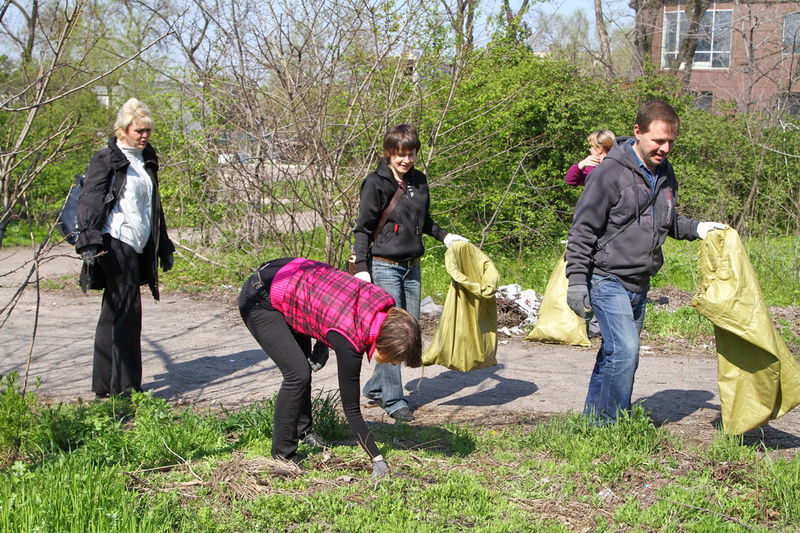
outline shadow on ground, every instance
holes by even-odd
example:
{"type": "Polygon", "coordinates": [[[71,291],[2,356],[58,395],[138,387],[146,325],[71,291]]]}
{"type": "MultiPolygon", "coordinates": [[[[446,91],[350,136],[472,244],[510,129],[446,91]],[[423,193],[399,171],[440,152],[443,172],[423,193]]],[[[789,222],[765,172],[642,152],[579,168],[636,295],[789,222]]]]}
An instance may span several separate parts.
{"type": "MultiPolygon", "coordinates": [[[[467,456],[477,448],[477,441],[473,432],[456,425],[415,423],[411,424],[370,421],[369,427],[379,446],[383,443],[390,443],[395,449],[437,451],[446,456],[467,456]]],[[[347,439],[336,443],[356,446],[356,441],[347,439]]]]}
{"type": "MultiPolygon", "coordinates": [[[[654,423],[659,426],[679,422],[701,410],[711,410],[717,415],[707,422],[712,430],[721,430],[721,417],[719,404],[713,403],[714,396],[711,392],[702,390],[684,390],[668,389],[641,399],[637,402],[645,407],[650,413],[654,423]]],[[[792,449],[800,447],[800,436],[786,432],[766,424],[759,428],[750,431],[742,435],[743,444],[751,446],[763,446],[770,449],[792,449]]]]}
{"type": "Polygon", "coordinates": [[[219,356],[205,356],[185,361],[175,362],[162,354],[158,354],[164,361],[166,369],[164,373],[154,374],[152,382],[146,384],[146,388],[154,391],[159,397],[172,398],[180,396],[192,391],[199,390],[208,385],[223,381],[233,374],[251,368],[267,359],[265,352],[260,350],[247,350],[219,356]]]}
{"type": "Polygon", "coordinates": [[[468,372],[449,370],[441,373],[431,378],[420,378],[409,381],[405,387],[409,393],[408,397],[409,403],[415,406],[421,406],[434,403],[442,405],[469,406],[497,406],[509,403],[519,398],[535,393],[538,389],[535,383],[525,380],[507,378],[497,373],[504,368],[503,364],[468,372]],[[482,389],[469,394],[445,401],[441,401],[465,389],[483,385],[482,389]]]}
{"type": "Polygon", "coordinates": [[[636,402],[649,411],[654,422],[658,425],[677,422],[690,416],[700,409],[706,409],[719,410],[719,406],[712,402],[715,394],[706,390],[689,390],[667,389],[640,399],[636,402]]]}
{"type": "Polygon", "coordinates": [[[800,448],[800,436],[794,435],[775,428],[768,424],[764,426],[748,432],[743,435],[743,440],[744,444],[752,446],[763,446],[770,449],[789,449],[800,448]]]}

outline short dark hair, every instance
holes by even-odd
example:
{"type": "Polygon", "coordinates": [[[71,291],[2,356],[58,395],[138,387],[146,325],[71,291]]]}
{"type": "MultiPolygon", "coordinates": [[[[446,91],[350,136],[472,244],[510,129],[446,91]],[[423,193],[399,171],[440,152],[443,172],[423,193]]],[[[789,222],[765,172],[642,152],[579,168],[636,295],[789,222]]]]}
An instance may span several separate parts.
{"type": "Polygon", "coordinates": [[[421,329],[417,320],[404,310],[398,307],[394,307],[389,310],[376,339],[376,347],[385,362],[396,364],[403,362],[410,367],[421,367],[422,346],[421,329]]]}
{"type": "Polygon", "coordinates": [[[651,100],[641,105],[638,111],[635,122],[641,132],[645,133],[649,131],[650,124],[655,120],[660,120],[674,126],[676,130],[679,128],[680,120],[676,111],[670,104],[662,100],[651,100]]]}
{"type": "Polygon", "coordinates": [[[383,144],[383,155],[387,162],[390,156],[401,151],[410,150],[418,151],[421,146],[417,130],[413,125],[407,124],[400,124],[389,129],[385,134],[383,144]]]}

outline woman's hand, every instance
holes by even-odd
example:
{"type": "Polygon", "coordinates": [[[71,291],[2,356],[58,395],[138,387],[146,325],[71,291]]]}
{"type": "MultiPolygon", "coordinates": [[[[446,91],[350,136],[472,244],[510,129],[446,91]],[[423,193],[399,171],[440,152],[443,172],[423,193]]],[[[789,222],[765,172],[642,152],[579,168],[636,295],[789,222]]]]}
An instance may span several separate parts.
{"type": "Polygon", "coordinates": [[[173,268],[174,262],[174,256],[171,252],[167,255],[161,257],[161,267],[163,272],[167,272],[173,268]]]}
{"type": "Polygon", "coordinates": [[[443,240],[444,245],[445,244],[446,248],[450,248],[453,242],[460,241],[470,242],[469,240],[459,235],[451,233],[448,233],[443,240]]]}
{"type": "Polygon", "coordinates": [[[592,154],[588,156],[584,159],[578,163],[578,168],[582,169],[589,166],[593,167],[597,166],[600,162],[600,160],[597,156],[592,154]]]}
{"type": "Polygon", "coordinates": [[[389,470],[387,463],[382,459],[377,460],[373,460],[372,479],[379,479],[388,476],[389,470]]]}
{"type": "Polygon", "coordinates": [[[90,245],[83,248],[80,253],[83,260],[87,267],[92,266],[94,262],[100,251],[100,247],[96,245],[90,245]]]}

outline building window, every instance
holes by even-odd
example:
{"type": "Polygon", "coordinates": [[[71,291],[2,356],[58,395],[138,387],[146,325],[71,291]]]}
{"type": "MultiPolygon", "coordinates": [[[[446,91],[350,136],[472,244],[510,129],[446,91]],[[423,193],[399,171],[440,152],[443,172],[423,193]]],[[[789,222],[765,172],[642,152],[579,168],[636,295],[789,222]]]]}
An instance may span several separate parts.
{"type": "Polygon", "coordinates": [[[783,42],[783,47],[784,53],[791,54],[800,54],[800,12],[796,13],[787,14],[784,19],[783,42]]]}
{"type": "MultiPolygon", "coordinates": [[[[693,60],[693,68],[698,69],[729,68],[730,63],[731,33],[732,10],[707,10],[701,22],[697,44],[693,60]]],[[[686,13],[682,11],[673,11],[664,13],[662,56],[662,68],[669,68],[677,56],[682,42],[686,39],[689,23],[686,13]]],[[[684,68],[685,64],[679,67],[684,68]]]]}
{"type": "Polygon", "coordinates": [[[786,92],[781,95],[780,102],[781,109],[788,115],[800,116],[800,93],[794,92],[786,92]]]}
{"type": "Polygon", "coordinates": [[[707,111],[712,111],[713,107],[713,92],[709,91],[697,91],[694,95],[694,99],[695,107],[707,111]]]}

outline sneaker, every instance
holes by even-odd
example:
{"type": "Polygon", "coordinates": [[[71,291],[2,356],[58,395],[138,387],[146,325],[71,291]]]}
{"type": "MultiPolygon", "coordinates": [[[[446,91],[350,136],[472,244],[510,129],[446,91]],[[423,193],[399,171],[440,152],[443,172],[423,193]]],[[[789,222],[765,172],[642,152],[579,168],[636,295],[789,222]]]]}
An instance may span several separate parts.
{"type": "Polygon", "coordinates": [[[327,442],[324,440],[317,434],[312,431],[305,434],[302,438],[303,443],[309,446],[315,447],[324,448],[328,446],[327,442]]]}
{"type": "Polygon", "coordinates": [[[414,416],[408,407],[402,407],[391,413],[389,416],[393,418],[398,422],[410,422],[414,420],[414,416]]]}

